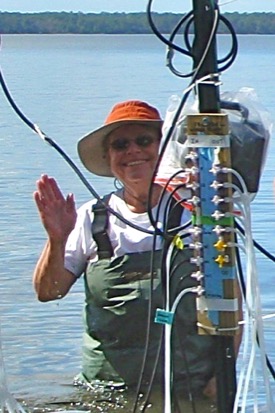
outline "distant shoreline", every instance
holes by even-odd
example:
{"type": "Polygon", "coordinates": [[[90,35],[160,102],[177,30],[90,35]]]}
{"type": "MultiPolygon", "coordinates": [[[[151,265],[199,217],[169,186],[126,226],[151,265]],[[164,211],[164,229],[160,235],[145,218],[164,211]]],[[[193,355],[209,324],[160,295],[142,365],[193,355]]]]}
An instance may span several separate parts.
{"type": "MultiPolygon", "coordinates": [[[[152,30],[148,22],[147,13],[108,13],[104,12],[100,13],[64,12],[46,12],[30,13],[8,12],[0,11],[0,30],[2,34],[113,34],[152,34],[152,30]]],[[[275,13],[258,12],[250,13],[242,13],[235,12],[222,14],[231,24],[238,35],[240,34],[275,35],[275,13]]],[[[155,24],[160,33],[171,33],[184,14],[166,13],[154,13],[152,15],[155,24]]],[[[229,31],[221,21],[218,31],[219,34],[225,34],[229,31]]]]}

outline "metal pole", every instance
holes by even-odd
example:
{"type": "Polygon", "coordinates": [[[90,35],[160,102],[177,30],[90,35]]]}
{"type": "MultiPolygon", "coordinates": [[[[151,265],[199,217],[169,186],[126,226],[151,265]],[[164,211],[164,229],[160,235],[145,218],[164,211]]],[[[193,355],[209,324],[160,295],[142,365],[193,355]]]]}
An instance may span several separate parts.
{"type": "MultiPolygon", "coordinates": [[[[210,74],[214,75],[213,80],[218,80],[217,69],[217,62],[216,41],[215,32],[213,33],[215,21],[214,0],[193,0],[194,20],[194,26],[195,36],[193,46],[193,54],[194,68],[196,71],[196,79],[199,79],[206,75],[210,74]],[[212,36],[212,40],[209,42],[212,36]]],[[[205,113],[217,113],[220,111],[219,98],[219,90],[217,86],[204,84],[199,84],[198,88],[199,98],[200,112],[205,113]]]]}
{"type": "MultiPolygon", "coordinates": [[[[213,80],[218,81],[217,68],[217,60],[215,24],[217,24],[216,0],[193,0],[194,20],[194,27],[195,35],[193,44],[194,68],[196,75],[196,80],[210,74],[213,80]]],[[[216,345],[216,357],[217,361],[216,368],[217,392],[217,405],[219,413],[232,413],[233,409],[236,391],[236,376],[234,346],[234,337],[225,335],[215,335],[216,345]]],[[[213,83],[207,84],[198,84],[199,111],[202,113],[220,113],[219,88],[213,83]]]]}

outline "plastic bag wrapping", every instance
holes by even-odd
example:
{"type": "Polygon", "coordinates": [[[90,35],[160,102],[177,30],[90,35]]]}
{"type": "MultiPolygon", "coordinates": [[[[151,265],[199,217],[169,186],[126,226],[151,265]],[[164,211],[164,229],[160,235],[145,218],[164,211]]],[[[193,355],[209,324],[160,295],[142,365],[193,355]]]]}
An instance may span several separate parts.
{"type": "MultiPolygon", "coordinates": [[[[223,92],[220,97],[221,112],[228,114],[229,124],[229,130],[231,146],[231,157],[232,169],[236,170],[242,177],[250,194],[256,194],[258,190],[261,175],[265,163],[268,144],[272,130],[272,121],[269,113],[260,103],[254,89],[245,87],[236,92],[223,92]]],[[[187,102],[176,122],[159,167],[156,181],[164,185],[172,175],[177,174],[177,181],[188,182],[188,176],[185,172],[185,169],[188,165],[188,154],[189,150],[186,143],[186,116],[190,114],[198,113],[198,101],[196,98],[191,104],[187,102]]],[[[178,96],[174,95],[170,98],[163,126],[163,136],[161,148],[165,141],[173,123],[180,101],[178,96]]],[[[237,178],[233,175],[233,182],[243,191],[240,183],[237,178]]]]}
{"type": "MultiPolygon", "coordinates": [[[[179,201],[187,199],[191,196],[191,191],[187,190],[185,186],[189,179],[189,174],[185,172],[186,164],[186,157],[188,153],[188,149],[186,145],[185,121],[186,115],[184,110],[180,115],[167,144],[155,178],[155,182],[163,186],[167,190],[173,194],[174,198],[179,201]]],[[[174,94],[169,100],[168,106],[163,126],[162,135],[163,135],[160,147],[160,152],[163,148],[163,145],[172,126],[176,112],[180,103],[180,98],[174,94]]]]}

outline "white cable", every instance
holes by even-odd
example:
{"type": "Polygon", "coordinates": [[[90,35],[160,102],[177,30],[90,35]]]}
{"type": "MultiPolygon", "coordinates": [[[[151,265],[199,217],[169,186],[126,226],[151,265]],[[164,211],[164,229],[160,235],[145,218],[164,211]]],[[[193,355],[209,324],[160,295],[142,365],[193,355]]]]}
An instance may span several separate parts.
{"type": "MultiPolygon", "coordinates": [[[[257,382],[257,375],[255,363],[257,340],[258,336],[261,363],[264,381],[264,385],[267,397],[268,412],[274,413],[274,407],[268,375],[265,354],[266,354],[263,333],[263,325],[261,311],[261,307],[259,290],[257,276],[257,269],[253,241],[251,230],[251,223],[250,204],[248,199],[244,202],[245,216],[245,236],[247,255],[247,281],[246,302],[245,323],[246,325],[244,337],[243,364],[240,374],[234,409],[233,413],[237,412],[239,401],[242,396],[241,413],[244,413],[247,402],[248,394],[248,386],[252,376],[254,387],[257,382]]],[[[258,411],[258,405],[254,395],[254,412],[258,411]]]]}
{"type": "MultiPolygon", "coordinates": [[[[165,347],[164,364],[164,382],[165,380],[164,389],[164,413],[171,413],[172,402],[171,397],[171,347],[170,343],[171,331],[171,325],[166,323],[164,330],[165,337],[164,342],[165,347]]],[[[165,309],[168,313],[170,310],[170,264],[173,251],[174,247],[172,242],[169,246],[166,257],[166,302],[165,309]]]]}
{"type": "MultiPolygon", "coordinates": [[[[165,378],[164,376],[165,384],[164,409],[164,413],[171,413],[171,338],[172,324],[165,324],[165,378]]],[[[183,290],[179,293],[174,302],[171,309],[171,313],[175,314],[176,309],[180,301],[186,294],[191,293],[198,293],[198,287],[191,287],[183,290]]]]}
{"type": "MultiPolygon", "coordinates": [[[[267,314],[262,316],[262,320],[270,319],[275,318],[275,313],[271,313],[273,314],[267,314]]],[[[244,320],[241,320],[237,323],[240,325],[244,325],[246,324],[244,320]]]]}
{"type": "Polygon", "coordinates": [[[219,168],[224,173],[230,173],[236,177],[241,186],[243,194],[236,185],[229,183],[223,185],[234,189],[240,198],[234,202],[241,211],[242,217],[236,217],[244,222],[245,234],[242,238],[247,256],[247,274],[246,281],[247,285],[245,318],[244,322],[246,326],[243,341],[243,353],[242,366],[239,377],[233,413],[239,412],[239,407],[241,407],[240,413],[245,413],[248,398],[249,384],[252,381],[253,394],[254,398],[254,413],[258,412],[257,376],[256,361],[256,356],[257,338],[259,343],[260,358],[267,400],[268,412],[274,413],[274,406],[271,391],[266,363],[266,356],[263,329],[263,324],[259,289],[257,275],[257,269],[253,239],[251,231],[251,221],[250,200],[245,181],[239,173],[231,168],[219,168]],[[240,406],[240,399],[242,402],[240,406]]]}
{"type": "MultiPolygon", "coordinates": [[[[165,340],[164,338],[165,344],[164,367],[164,413],[171,413],[172,404],[171,395],[171,337],[172,325],[167,323],[166,323],[164,328],[165,340]]],[[[174,313],[181,298],[186,294],[192,291],[193,292],[194,288],[189,288],[182,291],[176,299],[173,304],[170,311],[170,266],[172,254],[175,247],[172,242],[169,247],[167,252],[166,259],[166,300],[165,311],[174,313]]],[[[184,230],[179,232],[178,236],[181,236],[188,231],[184,230]]]]}
{"type": "MultiPolygon", "coordinates": [[[[250,257],[248,257],[249,263],[251,266],[252,279],[251,280],[252,288],[251,292],[254,299],[254,310],[256,318],[256,323],[252,324],[254,328],[252,339],[254,339],[254,344],[256,347],[256,338],[258,337],[260,353],[264,379],[265,388],[267,395],[267,399],[268,405],[272,412],[273,413],[274,411],[272,407],[273,406],[273,402],[266,363],[265,353],[266,355],[263,328],[261,304],[258,282],[257,275],[256,257],[255,257],[253,241],[251,229],[248,236],[250,257]]],[[[249,210],[249,218],[250,216],[250,203],[247,206],[249,210]]],[[[250,229],[251,227],[251,219],[250,221],[250,229]]]]}
{"type": "Polygon", "coordinates": [[[230,173],[236,177],[241,185],[241,186],[243,190],[244,194],[248,196],[249,194],[247,190],[247,187],[245,182],[242,176],[235,170],[231,168],[227,167],[222,167],[220,171],[224,173],[230,173]]]}
{"type": "MultiPolygon", "coordinates": [[[[245,320],[248,327],[245,331],[244,339],[243,360],[243,367],[240,373],[239,384],[237,392],[235,406],[238,406],[238,400],[240,397],[241,392],[242,394],[242,408],[241,412],[243,412],[247,401],[247,388],[246,383],[248,383],[250,379],[250,374],[251,358],[254,353],[254,348],[250,349],[250,343],[251,323],[250,315],[253,309],[253,305],[251,303],[251,287],[252,283],[250,277],[252,274],[249,267],[251,263],[248,255],[247,260],[247,282],[246,301],[246,305],[247,309],[245,313],[245,320]]],[[[246,213],[245,225],[246,243],[247,253],[249,254],[250,249],[249,244],[250,222],[249,217],[246,213]]],[[[253,338],[251,341],[253,347],[253,338]]]]}

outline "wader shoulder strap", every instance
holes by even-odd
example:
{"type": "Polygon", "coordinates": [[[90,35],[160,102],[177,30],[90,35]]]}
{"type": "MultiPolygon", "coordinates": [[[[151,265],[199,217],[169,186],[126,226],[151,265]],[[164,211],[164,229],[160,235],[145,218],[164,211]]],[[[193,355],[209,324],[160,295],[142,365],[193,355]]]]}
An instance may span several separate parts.
{"type": "MultiPolygon", "coordinates": [[[[109,222],[109,218],[108,213],[105,207],[100,201],[93,205],[92,210],[94,213],[94,219],[92,225],[92,234],[98,248],[98,259],[111,258],[113,255],[113,250],[107,231],[109,222]]],[[[179,204],[175,204],[176,201],[172,200],[170,210],[172,212],[169,216],[167,228],[169,229],[176,228],[180,225],[181,217],[183,211],[183,207],[179,204]]],[[[105,205],[109,205],[108,204],[111,194],[108,194],[102,198],[105,205]]],[[[172,231],[171,236],[174,235],[172,231]]]]}
{"type": "Polygon", "coordinates": [[[99,201],[92,206],[92,210],[94,214],[94,217],[91,230],[92,230],[92,234],[98,248],[98,259],[111,258],[113,255],[113,249],[107,232],[109,221],[108,212],[103,204],[108,205],[109,200],[112,194],[108,194],[102,198],[103,203],[99,201]]]}

